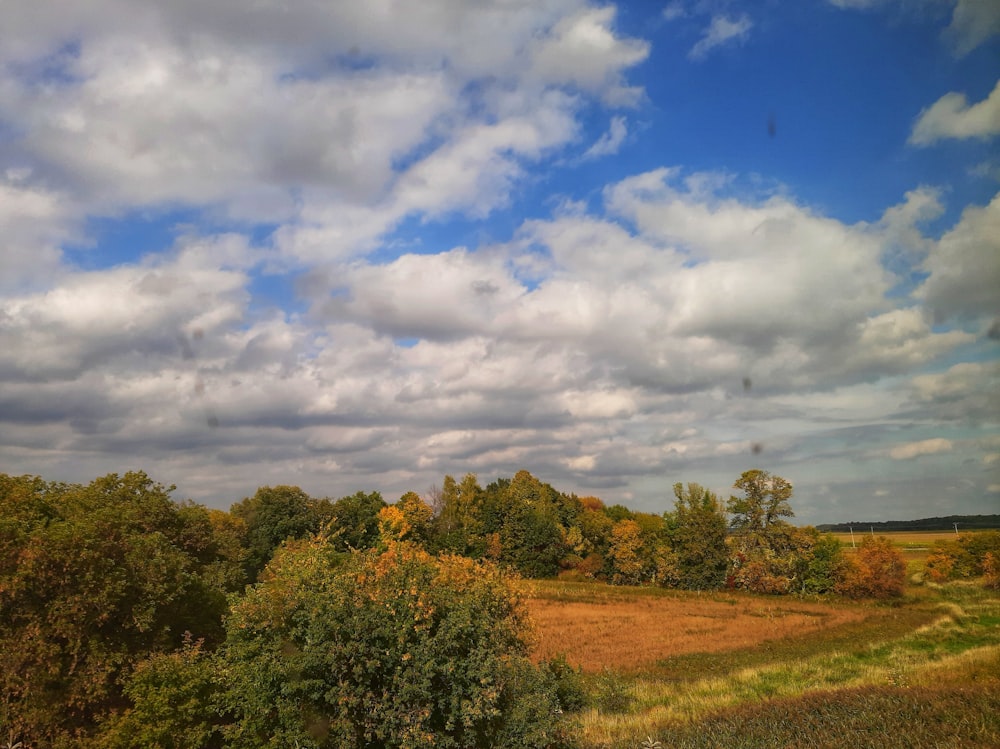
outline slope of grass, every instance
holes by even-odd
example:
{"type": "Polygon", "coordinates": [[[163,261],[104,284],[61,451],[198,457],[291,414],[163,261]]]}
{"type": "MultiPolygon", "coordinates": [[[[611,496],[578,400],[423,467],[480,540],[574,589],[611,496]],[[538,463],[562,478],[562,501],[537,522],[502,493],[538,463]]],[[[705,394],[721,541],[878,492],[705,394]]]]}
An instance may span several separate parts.
{"type": "Polygon", "coordinates": [[[733,652],[692,653],[658,662],[654,668],[635,675],[611,670],[588,678],[593,705],[580,716],[581,745],[587,749],[637,747],[646,735],[661,741],[663,746],[1000,746],[997,710],[1000,691],[1000,600],[992,593],[971,585],[926,586],[895,606],[881,609],[884,615],[818,632],[811,639],[789,638],[733,652]]]}
{"type": "Polygon", "coordinates": [[[1000,691],[957,687],[925,687],[917,689],[866,686],[830,693],[819,693],[758,704],[747,704],[687,726],[661,733],[661,744],[676,749],[692,749],[724,747],[784,748],[849,747],[856,749],[884,749],[888,747],[963,747],[981,749],[1000,746],[1000,691]]]}

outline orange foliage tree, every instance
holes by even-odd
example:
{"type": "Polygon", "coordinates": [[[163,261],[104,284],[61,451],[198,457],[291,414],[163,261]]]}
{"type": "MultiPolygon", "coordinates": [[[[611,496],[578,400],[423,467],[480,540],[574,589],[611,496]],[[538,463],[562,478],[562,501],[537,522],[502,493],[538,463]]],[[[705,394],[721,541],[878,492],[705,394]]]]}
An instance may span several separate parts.
{"type": "Polygon", "coordinates": [[[845,555],[840,563],[834,588],[836,592],[849,597],[860,598],[883,598],[901,595],[905,584],[906,568],[905,560],[899,550],[895,548],[889,539],[881,536],[864,538],[855,555],[845,555]]]}

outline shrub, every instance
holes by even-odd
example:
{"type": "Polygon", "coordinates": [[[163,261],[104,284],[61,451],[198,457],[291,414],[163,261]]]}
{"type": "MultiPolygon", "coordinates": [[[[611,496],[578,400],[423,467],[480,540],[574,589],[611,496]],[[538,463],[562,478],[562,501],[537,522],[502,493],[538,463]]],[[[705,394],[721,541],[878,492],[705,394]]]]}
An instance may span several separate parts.
{"type": "Polygon", "coordinates": [[[869,537],[864,539],[853,556],[844,556],[837,572],[837,579],[834,588],[837,593],[854,598],[883,598],[901,595],[905,584],[906,566],[903,556],[886,537],[869,537]]]}
{"type": "Polygon", "coordinates": [[[559,708],[565,712],[576,712],[582,710],[587,704],[587,693],[583,682],[582,669],[574,669],[567,661],[564,655],[558,655],[540,664],[541,671],[557,701],[559,708]]]}
{"type": "Polygon", "coordinates": [[[221,746],[221,737],[217,729],[219,719],[214,709],[217,684],[210,655],[203,650],[201,642],[193,642],[188,638],[181,650],[166,654],[154,654],[138,665],[123,689],[134,706],[105,723],[101,736],[94,744],[95,749],[131,749],[138,746],[162,749],[215,749],[221,746]]]}
{"type": "Polygon", "coordinates": [[[925,563],[926,574],[933,582],[943,582],[950,579],[965,579],[987,575],[986,566],[986,559],[989,554],[995,559],[1000,557],[1000,532],[995,530],[961,534],[953,539],[936,542],[925,563]]]}
{"type": "Polygon", "coordinates": [[[433,557],[411,543],[389,541],[385,549],[354,553],[344,560],[319,540],[285,546],[265,572],[263,581],[235,605],[227,624],[228,639],[220,657],[226,684],[222,702],[232,722],[225,730],[229,747],[252,749],[293,746],[348,748],[374,746],[392,748],[553,747],[562,741],[557,692],[564,675],[545,674],[527,660],[526,618],[510,581],[497,567],[454,556],[433,557]]]}
{"type": "Polygon", "coordinates": [[[788,577],[776,573],[773,555],[769,559],[765,554],[760,554],[755,558],[746,560],[739,565],[732,577],[732,586],[759,594],[784,594],[789,592],[791,583],[788,577]]]}
{"type": "Polygon", "coordinates": [[[1000,555],[991,552],[987,552],[984,557],[983,565],[984,575],[984,583],[985,587],[995,590],[1000,590],[1000,555]]]}
{"type": "Polygon", "coordinates": [[[831,534],[820,534],[816,539],[806,563],[806,567],[803,575],[802,586],[803,592],[820,594],[829,592],[833,590],[836,582],[836,572],[843,559],[843,554],[839,540],[831,534]]]}
{"type": "Polygon", "coordinates": [[[152,653],[171,652],[182,644],[183,633],[188,630],[211,643],[221,638],[225,596],[209,582],[211,567],[218,559],[207,514],[202,508],[178,505],[169,496],[172,489],[155,483],[142,472],[103,476],[86,486],[47,484],[39,479],[0,476],[0,719],[14,738],[31,747],[79,746],[89,738],[97,721],[128,704],[121,687],[136,665],[152,653]]]}
{"type": "Polygon", "coordinates": [[[633,697],[629,692],[625,681],[617,674],[605,668],[598,677],[596,695],[596,705],[603,712],[625,712],[633,705],[633,697]]]}

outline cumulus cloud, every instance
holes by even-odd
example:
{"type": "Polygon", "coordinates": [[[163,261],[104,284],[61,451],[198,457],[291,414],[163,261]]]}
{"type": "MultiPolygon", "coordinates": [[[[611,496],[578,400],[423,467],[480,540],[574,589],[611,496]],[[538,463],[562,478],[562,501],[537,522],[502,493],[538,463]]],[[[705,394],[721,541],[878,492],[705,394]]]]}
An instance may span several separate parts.
{"type": "Polygon", "coordinates": [[[986,99],[970,106],[965,94],[953,92],[946,94],[919,115],[909,139],[909,143],[920,146],[926,146],[948,138],[962,139],[973,138],[987,139],[1000,134],[1000,80],[986,99]]]}
{"type": "Polygon", "coordinates": [[[604,134],[585,151],[582,157],[585,160],[610,155],[617,153],[628,134],[628,130],[625,118],[617,115],[611,121],[608,131],[604,134]]]}
{"type": "Polygon", "coordinates": [[[550,0],[524,8],[501,2],[475,3],[439,0],[419,4],[386,2],[379,12],[337,2],[279,13],[269,7],[220,2],[207,9],[191,4],[134,3],[125,9],[115,0],[103,0],[81,11],[41,2],[7,15],[0,57],[15,63],[0,91],[0,116],[21,136],[18,145],[41,179],[69,184],[97,214],[165,203],[212,207],[239,221],[288,223],[281,244],[300,259],[315,258],[317,245],[328,243],[347,252],[363,252],[408,214],[460,212],[481,216],[504,203],[511,186],[524,177],[522,162],[576,140],[580,92],[614,105],[633,104],[643,92],[626,81],[626,72],[648,56],[649,43],[620,35],[613,29],[614,7],[592,8],[577,0],[550,0]],[[459,93],[470,86],[480,92],[474,107],[459,93]]]}
{"type": "Polygon", "coordinates": [[[996,394],[1000,385],[1000,364],[993,362],[963,362],[952,366],[943,372],[917,375],[910,380],[909,387],[912,398],[922,412],[931,414],[934,418],[946,421],[960,421],[970,423],[987,423],[995,419],[1000,407],[996,394]]]}
{"type": "Polygon", "coordinates": [[[186,249],[172,262],[157,261],[145,266],[129,266],[64,276],[59,285],[45,292],[8,296],[0,301],[0,372],[14,380],[74,379],[91,368],[120,357],[141,356],[184,356],[184,341],[194,335],[214,334],[241,319],[247,299],[245,272],[218,264],[226,251],[243,254],[240,238],[221,238],[208,253],[203,245],[186,249]]]}
{"type": "Polygon", "coordinates": [[[945,32],[946,38],[951,42],[957,56],[964,56],[995,35],[1000,34],[1000,6],[988,0],[958,0],[955,6],[950,24],[945,32]]]}
{"type": "Polygon", "coordinates": [[[50,189],[30,183],[30,170],[9,169],[0,181],[0,237],[3,244],[0,253],[0,293],[8,293],[25,288],[38,288],[51,282],[52,277],[59,272],[62,258],[61,244],[78,235],[82,217],[77,206],[64,195],[50,189]]]}
{"type": "MultiPolygon", "coordinates": [[[[526,467],[564,489],[635,499],[662,512],[664,476],[727,486],[762,445],[772,470],[805,465],[831,487],[844,465],[886,445],[926,418],[982,425],[996,369],[970,362],[930,374],[921,369],[976,339],[972,331],[935,326],[933,319],[993,320],[991,258],[996,203],[969,209],[941,238],[926,234],[927,224],[943,213],[948,192],[917,186],[873,223],[848,223],[747,176],[670,167],[614,178],[602,189],[539,203],[521,224],[479,222],[522,198],[524,185],[547,187],[536,167],[616,154],[631,133],[621,107],[641,105],[644,93],[629,76],[650,54],[651,46],[616,29],[615,9],[578,0],[322,3],[285,8],[226,0],[210,3],[98,0],[84,5],[39,0],[6,13],[0,44],[0,117],[11,165],[0,177],[0,412],[0,457],[50,477],[75,479],[140,467],[219,507],[265,483],[297,483],[317,495],[376,488],[387,494],[426,487],[447,472],[499,476],[526,467]],[[193,224],[161,238],[102,243],[95,224],[139,215],[148,227],[176,210],[193,224]],[[296,299],[273,302],[270,285],[295,285],[296,299]],[[101,263],[88,262],[88,243],[110,251],[101,263]],[[913,273],[927,274],[914,296],[905,291],[913,273]],[[447,221],[474,226],[456,241],[447,221]],[[609,123],[600,138],[589,123],[609,123]]],[[[749,16],[714,16],[691,57],[749,38],[749,16]]],[[[708,21],[707,4],[695,4],[690,17],[708,21]]],[[[674,2],[663,18],[678,17],[685,6],[674,2]]]]}
{"type": "Polygon", "coordinates": [[[613,5],[600,8],[585,8],[558,21],[547,35],[534,43],[531,56],[533,73],[546,82],[569,83],[598,94],[607,102],[618,105],[633,104],[642,91],[624,83],[622,77],[624,70],[644,60],[649,55],[650,45],[645,41],[634,39],[623,39],[616,37],[611,27],[616,11],[613,5]]]}
{"type": "Polygon", "coordinates": [[[692,47],[688,54],[689,58],[693,60],[702,60],[713,50],[724,45],[743,43],[748,37],[753,23],[747,14],[734,18],[724,15],[715,15],[703,32],[701,39],[692,47]]]}
{"type": "Polygon", "coordinates": [[[985,206],[970,206],[963,211],[960,221],[935,243],[923,263],[923,268],[929,275],[915,293],[933,313],[934,319],[940,322],[951,319],[992,319],[1000,312],[997,291],[1000,284],[1000,193],[985,206]]]}
{"type": "MultiPolygon", "coordinates": [[[[954,5],[950,22],[944,33],[944,37],[951,46],[956,56],[961,57],[966,55],[996,34],[1000,33],[1000,7],[989,0],[948,0],[948,5],[954,5]]],[[[830,4],[840,9],[855,10],[865,10],[888,7],[906,14],[912,14],[918,17],[935,8],[939,4],[938,0],[827,0],[830,4]]]]}
{"type": "Polygon", "coordinates": [[[890,457],[896,460],[908,460],[927,455],[949,452],[953,449],[953,443],[949,440],[941,438],[933,438],[916,442],[906,443],[895,447],[889,450],[890,457]]]}

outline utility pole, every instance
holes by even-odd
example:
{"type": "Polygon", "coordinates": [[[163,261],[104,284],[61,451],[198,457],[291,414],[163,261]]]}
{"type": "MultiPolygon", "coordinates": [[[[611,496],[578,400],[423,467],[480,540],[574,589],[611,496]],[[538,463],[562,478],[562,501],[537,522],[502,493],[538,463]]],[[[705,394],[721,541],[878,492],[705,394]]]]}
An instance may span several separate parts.
{"type": "Polygon", "coordinates": [[[856,546],[853,531],[853,527],[849,525],[852,542],[852,548],[856,548],[856,546]]]}

